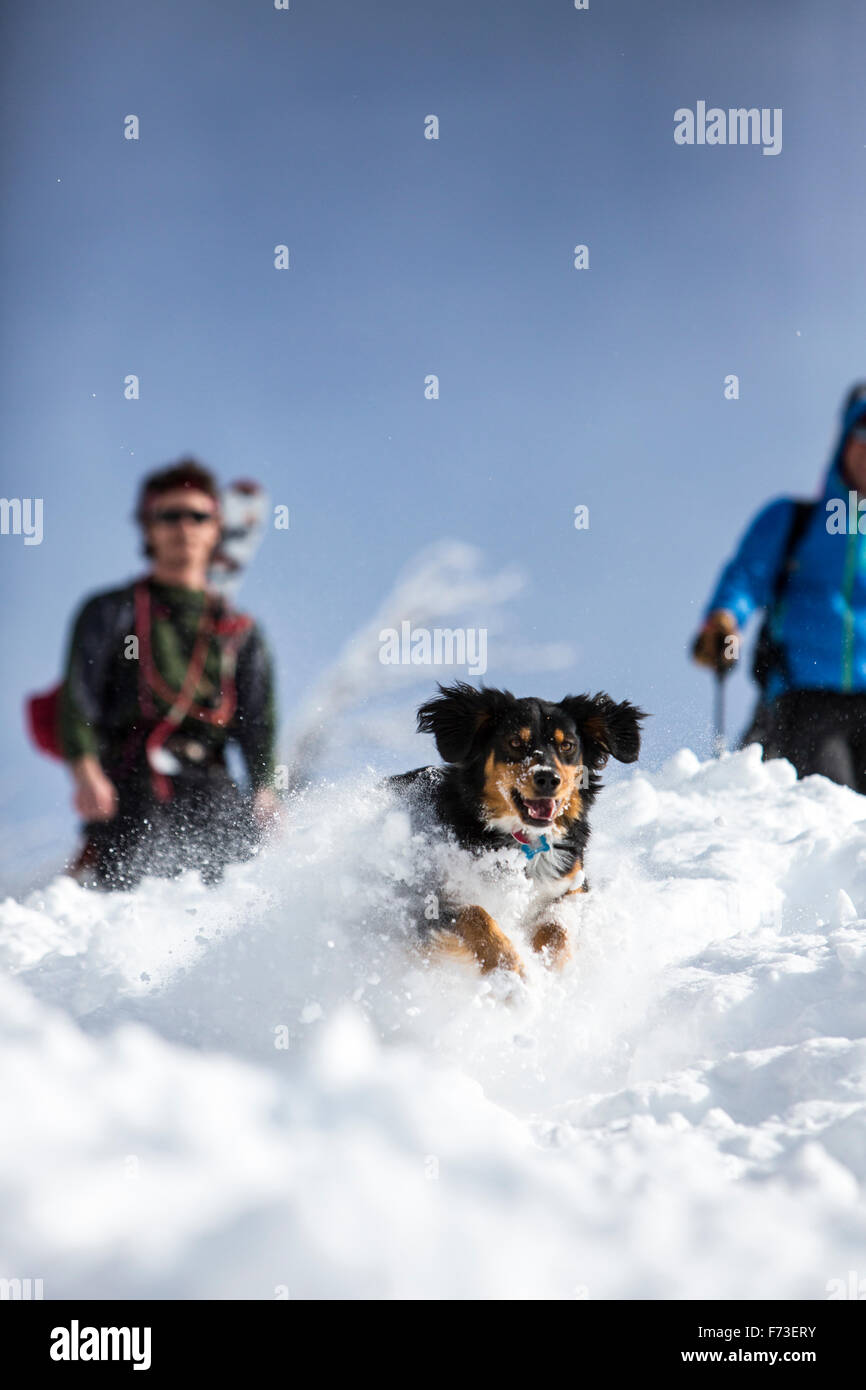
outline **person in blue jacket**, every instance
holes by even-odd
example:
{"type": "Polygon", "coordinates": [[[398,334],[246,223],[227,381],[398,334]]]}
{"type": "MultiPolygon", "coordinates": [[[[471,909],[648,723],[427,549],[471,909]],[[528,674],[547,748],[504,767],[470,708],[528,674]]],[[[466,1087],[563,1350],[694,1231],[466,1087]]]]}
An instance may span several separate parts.
{"type": "Polygon", "coordinates": [[[758,643],[754,673],[762,687],[759,715],[742,742],[762,741],[765,756],[787,757],[801,776],[816,773],[866,793],[866,382],[850,390],[843,409],[841,429],[820,498],[807,502],[785,497],[772,502],[755,517],[716,586],[692,650],[696,662],[722,672],[738,659],[741,632],[757,609],[767,613],[758,643]]]}

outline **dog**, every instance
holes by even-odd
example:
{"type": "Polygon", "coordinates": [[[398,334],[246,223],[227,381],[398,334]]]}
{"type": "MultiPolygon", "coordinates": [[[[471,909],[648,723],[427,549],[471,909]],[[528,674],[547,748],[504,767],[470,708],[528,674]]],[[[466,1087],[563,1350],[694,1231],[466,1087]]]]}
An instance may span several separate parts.
{"type": "MultiPolygon", "coordinates": [[[[570,955],[567,933],[554,911],[557,901],[588,891],[583,860],[590,832],[588,813],[602,785],[598,774],[611,756],[624,764],[638,760],[642,721],[648,714],[629,702],[616,703],[606,694],[567,696],[556,703],[534,698],[517,698],[509,691],[458,682],[449,687],[438,685],[439,695],[421,706],[417,714],[418,731],[432,734],[445,767],[421,767],[387,780],[407,805],[413,820],[479,855],[488,850],[514,850],[531,882],[531,907],[528,921],[530,945],[549,966],[562,966],[570,955]]],[[[477,903],[448,902],[444,920],[424,934],[433,947],[475,960],[484,974],[501,968],[524,975],[520,954],[489,911],[477,903]]]]}

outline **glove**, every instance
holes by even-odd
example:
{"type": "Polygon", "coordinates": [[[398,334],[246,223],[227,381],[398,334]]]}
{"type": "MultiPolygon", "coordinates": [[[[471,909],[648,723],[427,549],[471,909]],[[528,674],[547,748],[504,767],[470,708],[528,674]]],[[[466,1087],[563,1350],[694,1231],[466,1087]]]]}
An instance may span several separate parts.
{"type": "Polygon", "coordinates": [[[739,657],[739,642],[729,642],[728,638],[735,637],[738,633],[738,626],[733,614],[726,610],[714,610],[708,616],[693,643],[692,656],[696,663],[719,673],[725,673],[732,669],[739,657]]]}

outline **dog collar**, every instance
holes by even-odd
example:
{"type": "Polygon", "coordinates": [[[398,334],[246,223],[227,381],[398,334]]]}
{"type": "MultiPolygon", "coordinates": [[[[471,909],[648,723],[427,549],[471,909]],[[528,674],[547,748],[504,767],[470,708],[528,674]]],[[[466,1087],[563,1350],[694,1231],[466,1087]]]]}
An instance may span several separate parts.
{"type": "Polygon", "coordinates": [[[523,831],[513,831],[512,834],[522,850],[528,861],[530,861],[539,854],[549,852],[551,847],[546,835],[542,834],[537,848],[533,848],[530,841],[523,831]]]}

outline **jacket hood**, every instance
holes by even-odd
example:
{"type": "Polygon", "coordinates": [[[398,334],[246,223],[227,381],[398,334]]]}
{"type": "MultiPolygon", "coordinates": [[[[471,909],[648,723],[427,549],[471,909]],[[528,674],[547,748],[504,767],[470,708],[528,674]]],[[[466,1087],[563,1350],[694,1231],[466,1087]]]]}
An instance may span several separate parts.
{"type": "Polygon", "coordinates": [[[866,385],[862,394],[849,395],[842,410],[839,432],[825,479],[824,498],[841,496],[847,493],[849,484],[844,479],[842,467],[842,457],[846,440],[851,429],[858,421],[866,419],[866,385]]]}

